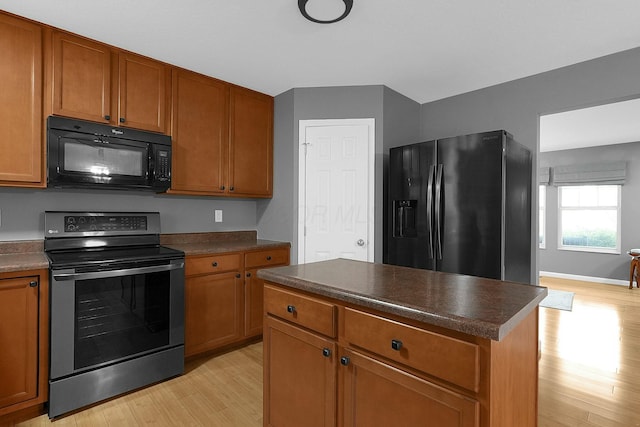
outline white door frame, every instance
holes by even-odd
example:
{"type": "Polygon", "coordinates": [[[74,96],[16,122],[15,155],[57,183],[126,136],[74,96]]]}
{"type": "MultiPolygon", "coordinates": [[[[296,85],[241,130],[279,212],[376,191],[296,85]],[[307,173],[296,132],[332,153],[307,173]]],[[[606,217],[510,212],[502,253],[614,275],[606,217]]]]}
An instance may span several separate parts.
{"type": "Polygon", "coordinates": [[[297,218],[298,222],[298,263],[305,259],[305,237],[306,180],[305,131],[306,127],[333,126],[367,125],[369,130],[368,153],[368,202],[367,211],[368,215],[367,236],[367,261],[374,262],[375,250],[374,232],[375,228],[375,118],[368,118],[366,119],[338,119],[304,120],[299,120],[299,172],[298,181],[299,185],[297,218]]]}

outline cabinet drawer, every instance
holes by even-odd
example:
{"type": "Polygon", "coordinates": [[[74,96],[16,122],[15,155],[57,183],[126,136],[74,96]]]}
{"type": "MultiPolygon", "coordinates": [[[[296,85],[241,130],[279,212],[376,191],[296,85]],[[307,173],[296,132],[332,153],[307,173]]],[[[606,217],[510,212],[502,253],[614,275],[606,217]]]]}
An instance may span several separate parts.
{"type": "Polygon", "coordinates": [[[245,254],[245,268],[248,269],[258,267],[266,267],[274,265],[289,265],[289,248],[278,248],[276,249],[267,250],[256,252],[250,252],[245,254]]]}
{"type": "Polygon", "coordinates": [[[350,344],[364,349],[468,389],[477,392],[479,388],[479,349],[477,345],[411,326],[349,308],[345,308],[344,321],[345,338],[350,344]]]}
{"type": "Polygon", "coordinates": [[[234,253],[232,254],[226,254],[197,257],[187,257],[185,263],[185,275],[188,276],[192,275],[216,273],[241,270],[241,253],[234,253]]]}
{"type": "Polygon", "coordinates": [[[269,285],[265,285],[264,290],[264,307],[266,312],[272,315],[315,331],[324,335],[332,338],[336,336],[336,305],[309,297],[275,288],[269,285]]]}

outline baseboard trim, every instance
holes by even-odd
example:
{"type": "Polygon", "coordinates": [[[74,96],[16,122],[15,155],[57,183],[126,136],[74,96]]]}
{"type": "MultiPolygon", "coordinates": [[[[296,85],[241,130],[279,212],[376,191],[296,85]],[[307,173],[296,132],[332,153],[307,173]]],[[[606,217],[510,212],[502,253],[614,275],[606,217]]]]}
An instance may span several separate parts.
{"type": "Polygon", "coordinates": [[[624,286],[628,287],[629,283],[628,281],[623,280],[606,278],[587,276],[578,275],[562,273],[551,272],[545,271],[539,271],[539,276],[544,276],[549,277],[566,279],[599,283],[610,284],[615,285],[624,286]]]}

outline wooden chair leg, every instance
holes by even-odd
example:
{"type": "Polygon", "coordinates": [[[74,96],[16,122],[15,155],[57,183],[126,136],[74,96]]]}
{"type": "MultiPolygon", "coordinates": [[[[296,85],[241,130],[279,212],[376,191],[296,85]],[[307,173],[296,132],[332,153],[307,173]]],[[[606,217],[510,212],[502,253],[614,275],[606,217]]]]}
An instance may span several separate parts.
{"type": "Polygon", "coordinates": [[[630,276],[629,289],[632,289],[633,287],[633,281],[635,270],[636,264],[635,266],[635,261],[633,258],[630,263],[630,276]]]}

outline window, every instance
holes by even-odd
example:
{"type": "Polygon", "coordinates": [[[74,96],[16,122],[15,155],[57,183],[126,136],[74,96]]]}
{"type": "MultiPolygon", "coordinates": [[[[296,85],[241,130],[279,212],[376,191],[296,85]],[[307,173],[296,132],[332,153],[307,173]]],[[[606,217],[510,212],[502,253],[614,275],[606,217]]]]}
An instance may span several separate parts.
{"type": "Polygon", "coordinates": [[[559,186],[559,249],[564,249],[595,252],[620,253],[620,203],[621,185],[588,185],[584,186],[559,186]]]}
{"type": "Polygon", "coordinates": [[[539,214],[538,212],[539,224],[539,248],[543,249],[546,248],[546,234],[545,230],[546,218],[545,219],[546,211],[546,185],[539,185],[539,199],[538,206],[539,214]]]}

